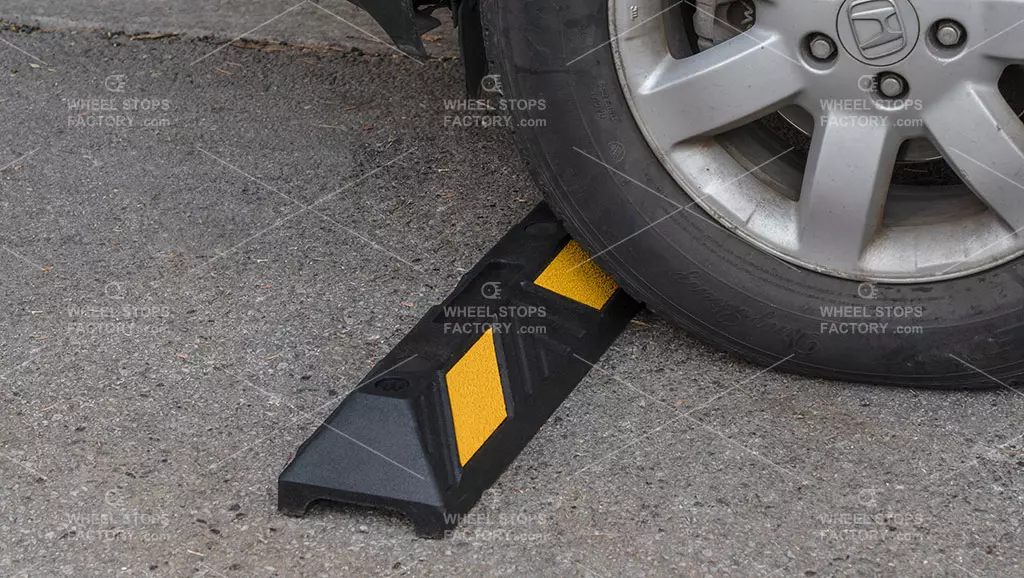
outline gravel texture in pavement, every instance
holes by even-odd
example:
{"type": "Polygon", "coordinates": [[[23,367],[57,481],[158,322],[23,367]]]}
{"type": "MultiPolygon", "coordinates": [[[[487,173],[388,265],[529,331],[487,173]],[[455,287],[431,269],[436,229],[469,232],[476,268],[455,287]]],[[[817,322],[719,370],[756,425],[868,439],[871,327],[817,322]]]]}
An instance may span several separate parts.
{"type": "MultiPolygon", "coordinates": [[[[129,34],[71,26],[53,32],[8,27],[0,33],[0,99],[7,129],[0,136],[0,412],[0,575],[29,576],[694,576],[1024,576],[1021,529],[1024,521],[1024,395],[1004,387],[973,393],[865,387],[780,375],[712,351],[649,313],[639,316],[448,541],[419,540],[400,516],[359,508],[321,505],[299,520],[276,513],[276,477],[295,449],[355,384],[503,233],[540,201],[505,128],[452,126],[445,103],[463,98],[461,63],[448,59],[417,62],[384,50],[381,54],[247,42],[223,48],[237,29],[223,28],[220,42],[184,36],[132,40],[129,34]]],[[[13,2],[6,20],[37,3],[13,2]]]]}

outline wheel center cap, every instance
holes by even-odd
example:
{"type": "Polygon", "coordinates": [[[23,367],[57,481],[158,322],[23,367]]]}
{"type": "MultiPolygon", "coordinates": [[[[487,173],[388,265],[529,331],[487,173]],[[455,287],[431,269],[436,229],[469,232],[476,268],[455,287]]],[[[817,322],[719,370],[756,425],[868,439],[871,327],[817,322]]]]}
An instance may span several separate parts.
{"type": "Polygon", "coordinates": [[[862,63],[880,67],[887,67],[903,60],[914,50],[920,35],[920,24],[916,10],[909,0],[846,0],[839,12],[837,23],[838,35],[843,46],[849,54],[862,63]]]}

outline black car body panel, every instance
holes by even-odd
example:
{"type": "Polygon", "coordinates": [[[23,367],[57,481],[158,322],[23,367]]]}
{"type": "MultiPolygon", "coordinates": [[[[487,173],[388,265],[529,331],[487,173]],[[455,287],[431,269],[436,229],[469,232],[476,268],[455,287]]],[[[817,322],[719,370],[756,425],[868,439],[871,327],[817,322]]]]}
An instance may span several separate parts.
{"type": "Polygon", "coordinates": [[[452,8],[455,24],[458,29],[458,40],[463,61],[466,68],[466,80],[467,94],[474,97],[478,94],[481,80],[488,73],[478,0],[352,0],[355,5],[369,13],[381,26],[400,50],[414,57],[426,57],[427,53],[420,37],[423,33],[440,25],[440,21],[430,15],[433,10],[442,6],[452,8]]]}
{"type": "Polygon", "coordinates": [[[400,50],[413,56],[426,57],[427,55],[420,36],[423,31],[420,22],[427,18],[427,30],[433,27],[429,25],[429,20],[437,21],[429,16],[418,14],[413,4],[414,0],[351,0],[355,5],[364,10],[374,18],[381,26],[400,50]]]}

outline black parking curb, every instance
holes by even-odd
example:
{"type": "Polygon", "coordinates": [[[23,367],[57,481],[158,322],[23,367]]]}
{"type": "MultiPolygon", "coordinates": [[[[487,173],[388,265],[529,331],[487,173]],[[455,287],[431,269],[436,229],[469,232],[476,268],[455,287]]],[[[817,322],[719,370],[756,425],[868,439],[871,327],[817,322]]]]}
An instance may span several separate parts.
{"type": "Polygon", "coordinates": [[[409,517],[420,535],[441,538],[454,527],[504,471],[591,368],[590,364],[606,351],[642,307],[600,270],[570,237],[547,206],[542,204],[510,230],[464,278],[442,304],[431,308],[406,337],[372,369],[364,383],[351,393],[301,447],[279,478],[278,508],[286,514],[302,515],[317,499],[394,509],[409,517]]]}

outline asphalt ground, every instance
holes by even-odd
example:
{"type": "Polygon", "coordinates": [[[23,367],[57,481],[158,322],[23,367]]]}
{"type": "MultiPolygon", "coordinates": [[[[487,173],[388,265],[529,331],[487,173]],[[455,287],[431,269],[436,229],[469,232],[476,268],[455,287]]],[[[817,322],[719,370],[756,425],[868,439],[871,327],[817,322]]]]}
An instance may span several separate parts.
{"type": "MultiPolygon", "coordinates": [[[[305,20],[278,19],[280,43],[222,44],[248,30],[248,23],[218,30],[219,40],[190,35],[132,40],[113,13],[47,31],[8,28],[0,33],[0,97],[6,128],[0,135],[0,409],[0,575],[9,576],[856,576],[1024,576],[1021,529],[1024,518],[1024,394],[1005,388],[969,393],[871,387],[793,377],[746,364],[704,346],[652,314],[639,316],[448,541],[419,540],[402,517],[361,508],[319,505],[301,520],[276,513],[276,477],[300,443],[359,380],[501,235],[540,201],[505,128],[451,126],[444,102],[464,97],[460,62],[444,58],[419,63],[380,47],[375,55],[344,44],[302,48],[305,20]]],[[[12,3],[59,14],[64,3],[12,3]]],[[[182,32],[167,22],[154,22],[144,32],[182,32]]]]}

